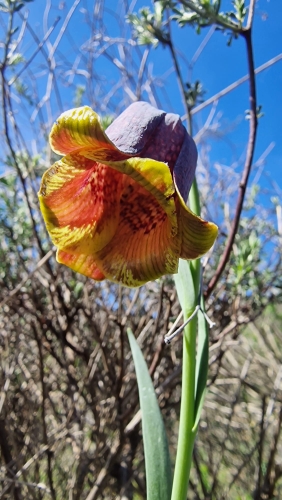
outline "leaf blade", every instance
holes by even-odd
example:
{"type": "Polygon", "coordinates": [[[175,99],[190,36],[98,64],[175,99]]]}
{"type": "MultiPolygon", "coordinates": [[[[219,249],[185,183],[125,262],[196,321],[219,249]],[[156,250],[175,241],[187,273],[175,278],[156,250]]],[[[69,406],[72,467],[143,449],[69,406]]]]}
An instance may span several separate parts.
{"type": "MultiPolygon", "coordinates": [[[[196,429],[199,423],[200,418],[205,398],[208,373],[209,349],[209,330],[208,325],[206,319],[201,312],[198,317],[198,345],[196,362],[195,387],[195,419],[194,428],[196,429]]],[[[204,300],[202,295],[201,297],[201,307],[204,312],[204,300]]]]}
{"type": "Polygon", "coordinates": [[[164,424],[152,381],[145,361],[143,355],[131,330],[129,328],[127,332],[136,372],[142,416],[142,424],[145,460],[147,488],[147,500],[170,500],[172,484],[172,479],[170,459],[167,438],[164,424]]]}

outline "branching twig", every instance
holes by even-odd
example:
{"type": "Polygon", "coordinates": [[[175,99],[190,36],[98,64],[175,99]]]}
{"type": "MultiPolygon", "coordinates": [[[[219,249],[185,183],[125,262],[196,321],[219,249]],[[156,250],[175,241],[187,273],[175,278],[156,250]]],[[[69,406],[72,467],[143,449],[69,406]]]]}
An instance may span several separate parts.
{"type": "Polygon", "coordinates": [[[42,389],[42,404],[41,409],[42,417],[43,441],[47,448],[46,450],[47,458],[47,474],[49,482],[50,489],[51,495],[53,500],[56,500],[56,495],[55,491],[54,486],[52,463],[52,456],[53,454],[48,445],[48,437],[46,419],[46,409],[47,393],[47,389],[46,384],[44,380],[44,362],[42,350],[41,339],[40,339],[36,328],[36,324],[32,322],[32,326],[34,334],[38,349],[39,356],[40,378],[42,389]]]}
{"type": "MultiPolygon", "coordinates": [[[[222,97],[223,97],[229,93],[242,84],[249,80],[249,74],[247,74],[225,88],[200,104],[194,107],[191,111],[191,116],[199,112],[204,109],[211,104],[218,101],[222,97]]],[[[278,54],[278,55],[264,63],[254,70],[255,76],[256,75],[278,62],[282,59],[282,53],[278,54]]],[[[186,116],[182,116],[182,120],[186,120],[186,116]]]]}
{"type": "Polygon", "coordinates": [[[251,28],[242,32],[242,36],[244,37],[246,44],[249,74],[250,88],[250,117],[249,136],[245,164],[239,187],[239,193],[236,205],[234,217],[230,233],[228,237],[224,251],[220,260],[216,271],[209,283],[205,292],[205,297],[208,297],[212,292],[216,285],[228,262],[230,257],[233,245],[238,229],[244,201],[248,181],[252,165],[254,153],[257,130],[257,110],[256,91],[255,74],[253,52],[251,33],[251,28]]]}
{"type": "Polygon", "coordinates": [[[11,291],[7,297],[0,302],[0,307],[4,306],[7,303],[17,294],[26,283],[34,274],[41,267],[47,262],[54,253],[55,249],[52,249],[38,262],[34,269],[30,272],[26,278],[25,278],[11,291]]]}

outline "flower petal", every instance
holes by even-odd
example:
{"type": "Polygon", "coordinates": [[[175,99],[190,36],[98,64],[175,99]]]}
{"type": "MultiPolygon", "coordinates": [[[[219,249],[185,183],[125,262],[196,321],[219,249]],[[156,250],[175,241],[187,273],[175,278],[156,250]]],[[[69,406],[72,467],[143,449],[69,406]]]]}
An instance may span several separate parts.
{"type": "MultiPolygon", "coordinates": [[[[127,152],[136,156],[140,156],[141,151],[149,145],[154,142],[155,135],[158,131],[159,127],[165,118],[166,112],[157,109],[146,102],[138,101],[133,103],[118,116],[106,130],[106,134],[115,145],[121,150],[127,152]]],[[[155,158],[157,157],[149,155],[141,155],[144,157],[155,158]]],[[[157,148],[158,140],[155,143],[155,149],[157,148]]]]}
{"type": "MultiPolygon", "coordinates": [[[[168,166],[164,163],[147,158],[131,158],[124,161],[104,161],[105,164],[136,182],[136,186],[139,185],[143,187],[147,191],[153,195],[165,212],[169,215],[172,224],[175,229],[175,233],[177,230],[177,224],[176,211],[174,199],[175,190],[171,174],[168,166]]],[[[84,150],[81,154],[88,158],[92,159],[92,150],[84,150]]],[[[146,191],[143,195],[146,196],[146,191]]]]}
{"type": "Polygon", "coordinates": [[[139,286],[164,274],[177,272],[180,247],[180,240],[178,235],[173,235],[174,229],[168,216],[151,193],[150,193],[130,179],[122,194],[120,208],[120,221],[116,232],[112,240],[102,249],[96,253],[95,258],[98,266],[108,279],[131,287],[139,286]]]}
{"type": "Polygon", "coordinates": [[[112,143],[103,130],[101,125],[99,116],[88,106],[81,107],[69,110],[60,115],[56,122],[53,126],[49,138],[51,147],[54,152],[60,155],[66,155],[70,153],[81,151],[84,148],[91,148],[96,161],[105,160],[123,160],[132,156],[122,152],[112,143]]]}
{"type": "Polygon", "coordinates": [[[57,259],[69,267],[98,281],[105,278],[130,286],[139,286],[164,274],[177,272],[179,258],[192,259],[199,257],[209,250],[217,236],[217,228],[214,224],[204,221],[192,213],[184,203],[194,175],[197,155],[195,145],[183,127],[179,117],[156,110],[146,103],[136,103],[122,114],[124,126],[118,127],[119,117],[108,130],[113,143],[102,129],[98,115],[88,107],[78,108],[62,114],[52,129],[50,136],[50,144],[55,153],[68,155],[53,165],[43,176],[39,196],[42,213],[53,242],[58,248],[57,259]],[[151,158],[157,158],[167,162],[156,161],[151,158]],[[120,151],[115,144],[127,151],[120,151]],[[137,153],[142,157],[132,158],[137,153]]]}
{"type": "Polygon", "coordinates": [[[97,266],[95,259],[91,256],[82,254],[76,255],[67,253],[61,250],[57,250],[57,261],[69,267],[73,270],[93,279],[97,281],[101,281],[106,278],[97,266]]]}
{"type": "Polygon", "coordinates": [[[214,224],[204,220],[194,214],[186,205],[186,204],[178,191],[178,202],[177,202],[179,217],[179,224],[182,237],[182,243],[180,253],[181,258],[190,260],[198,258],[205,254],[211,248],[214,243],[218,233],[218,227],[214,224]]]}
{"type": "Polygon", "coordinates": [[[44,174],[39,193],[40,206],[48,230],[54,244],[60,249],[70,253],[80,253],[91,255],[107,244],[113,236],[117,228],[119,216],[119,203],[122,187],[122,177],[119,173],[107,166],[96,163],[78,154],[73,154],[65,157],[56,163],[44,174]]]}
{"type": "Polygon", "coordinates": [[[148,141],[140,156],[155,159],[167,163],[171,171],[173,170],[179,154],[181,150],[185,135],[188,135],[186,130],[181,121],[179,115],[170,113],[166,113],[163,119],[156,130],[150,141],[148,141]]]}
{"type": "Polygon", "coordinates": [[[139,286],[148,281],[159,277],[164,274],[176,272],[180,249],[176,209],[174,200],[175,192],[171,174],[167,165],[148,159],[133,158],[122,162],[109,162],[105,166],[84,156],[93,153],[88,150],[84,150],[79,153],[69,155],[53,165],[44,175],[39,194],[41,208],[48,230],[55,245],[59,248],[58,261],[87,276],[100,280],[104,277],[129,286],[139,286]]]}
{"type": "Polygon", "coordinates": [[[185,129],[185,134],[181,149],[179,153],[178,157],[173,169],[173,174],[174,184],[176,185],[179,192],[184,201],[187,201],[189,192],[194,179],[197,162],[197,151],[196,146],[194,141],[188,134],[185,129]]]}

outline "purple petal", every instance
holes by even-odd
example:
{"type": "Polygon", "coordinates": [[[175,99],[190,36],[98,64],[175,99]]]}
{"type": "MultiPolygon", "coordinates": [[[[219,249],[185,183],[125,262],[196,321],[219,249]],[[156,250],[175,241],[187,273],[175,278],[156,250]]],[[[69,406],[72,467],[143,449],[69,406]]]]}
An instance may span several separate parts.
{"type": "Polygon", "coordinates": [[[185,129],[179,116],[171,113],[167,113],[162,121],[159,125],[154,134],[143,150],[141,156],[150,158],[167,163],[172,171],[176,162],[181,149],[185,134],[185,129]]]}
{"type": "Polygon", "coordinates": [[[120,115],[116,118],[112,124],[107,128],[106,133],[113,143],[121,150],[130,154],[137,155],[142,151],[145,146],[152,137],[153,133],[165,117],[165,112],[158,110],[146,102],[139,101],[132,104],[120,115]]]}
{"type": "Polygon", "coordinates": [[[197,149],[194,141],[189,134],[185,131],[185,135],[181,150],[178,157],[173,170],[173,176],[175,185],[177,186],[180,193],[186,204],[189,192],[194,179],[197,162],[197,149]]]}
{"type": "Polygon", "coordinates": [[[119,116],[115,120],[106,130],[107,135],[118,148],[127,153],[145,158],[150,158],[167,163],[173,175],[174,181],[181,195],[186,202],[194,178],[197,160],[197,150],[194,142],[187,132],[181,121],[179,115],[165,112],[157,109],[145,102],[140,101],[132,104],[119,116]]]}

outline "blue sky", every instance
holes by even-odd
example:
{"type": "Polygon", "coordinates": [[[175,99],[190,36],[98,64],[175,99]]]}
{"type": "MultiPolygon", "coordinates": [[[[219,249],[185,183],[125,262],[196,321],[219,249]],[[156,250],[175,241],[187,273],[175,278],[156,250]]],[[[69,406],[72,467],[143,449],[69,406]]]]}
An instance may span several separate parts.
{"type": "MultiPolygon", "coordinates": [[[[264,116],[260,118],[255,161],[269,148],[270,152],[267,156],[261,180],[263,187],[269,187],[274,180],[282,191],[282,147],[280,117],[282,113],[282,60],[257,76],[257,89],[258,103],[262,105],[264,116]]],[[[247,73],[246,54],[243,39],[233,41],[231,47],[226,46],[227,36],[215,31],[193,67],[192,80],[200,80],[206,92],[205,98],[209,98],[247,73]]],[[[245,118],[245,111],[249,107],[247,82],[219,101],[217,105],[217,113],[221,113],[221,131],[227,135],[223,141],[210,139],[210,161],[230,165],[238,158],[243,158],[248,134],[248,124],[245,118]]],[[[281,0],[257,0],[253,36],[256,68],[282,52],[282,34],[281,30],[282,4],[281,0]]],[[[72,64],[78,56],[73,43],[78,47],[87,44],[90,35],[89,28],[84,21],[88,9],[90,19],[98,2],[80,0],[68,26],[69,35],[63,35],[57,50],[72,64]]],[[[50,3],[51,7],[47,17],[46,3],[38,0],[28,4],[29,21],[40,41],[58,14],[61,18],[50,37],[50,42],[54,42],[74,2],[54,0],[50,3]]],[[[189,27],[180,29],[174,24],[172,32],[185,82],[191,78],[189,64],[210,29],[203,29],[200,37],[189,27]]],[[[158,89],[159,105],[164,109],[183,114],[183,108],[179,93],[175,76],[171,73],[158,89]]],[[[107,35],[112,36],[128,35],[129,29],[124,23],[124,13],[121,2],[116,3],[106,0],[104,15],[107,35]]],[[[160,47],[152,51],[148,59],[154,78],[162,78],[171,72],[172,64],[168,51],[160,47]]],[[[113,87],[118,74],[106,58],[102,57],[94,63],[97,76],[97,85],[92,81],[94,95],[98,86],[113,87]]],[[[73,105],[74,89],[58,81],[64,110],[73,105]]],[[[46,87],[46,77],[40,67],[41,61],[39,53],[33,63],[37,69],[36,77],[39,94],[45,95],[46,87]]],[[[195,116],[195,132],[203,124],[211,108],[210,106],[195,116]]],[[[34,52],[35,46],[31,40],[23,45],[25,58],[34,52]]],[[[123,101],[117,93],[110,104],[113,110],[116,104],[122,109],[123,101]]],[[[134,12],[144,5],[150,5],[149,1],[145,2],[138,1],[130,4],[134,12]]],[[[54,93],[51,98],[53,115],[60,114],[54,93]]],[[[86,85],[83,76],[76,75],[73,83],[86,85]]],[[[222,7],[231,10],[231,1],[224,1],[222,7]]],[[[91,104],[86,93],[83,103],[91,104]]],[[[99,99],[99,89],[95,99],[99,99]]],[[[78,66],[83,67],[82,59],[78,66]]],[[[146,100],[146,92],[142,96],[146,100]]]]}

